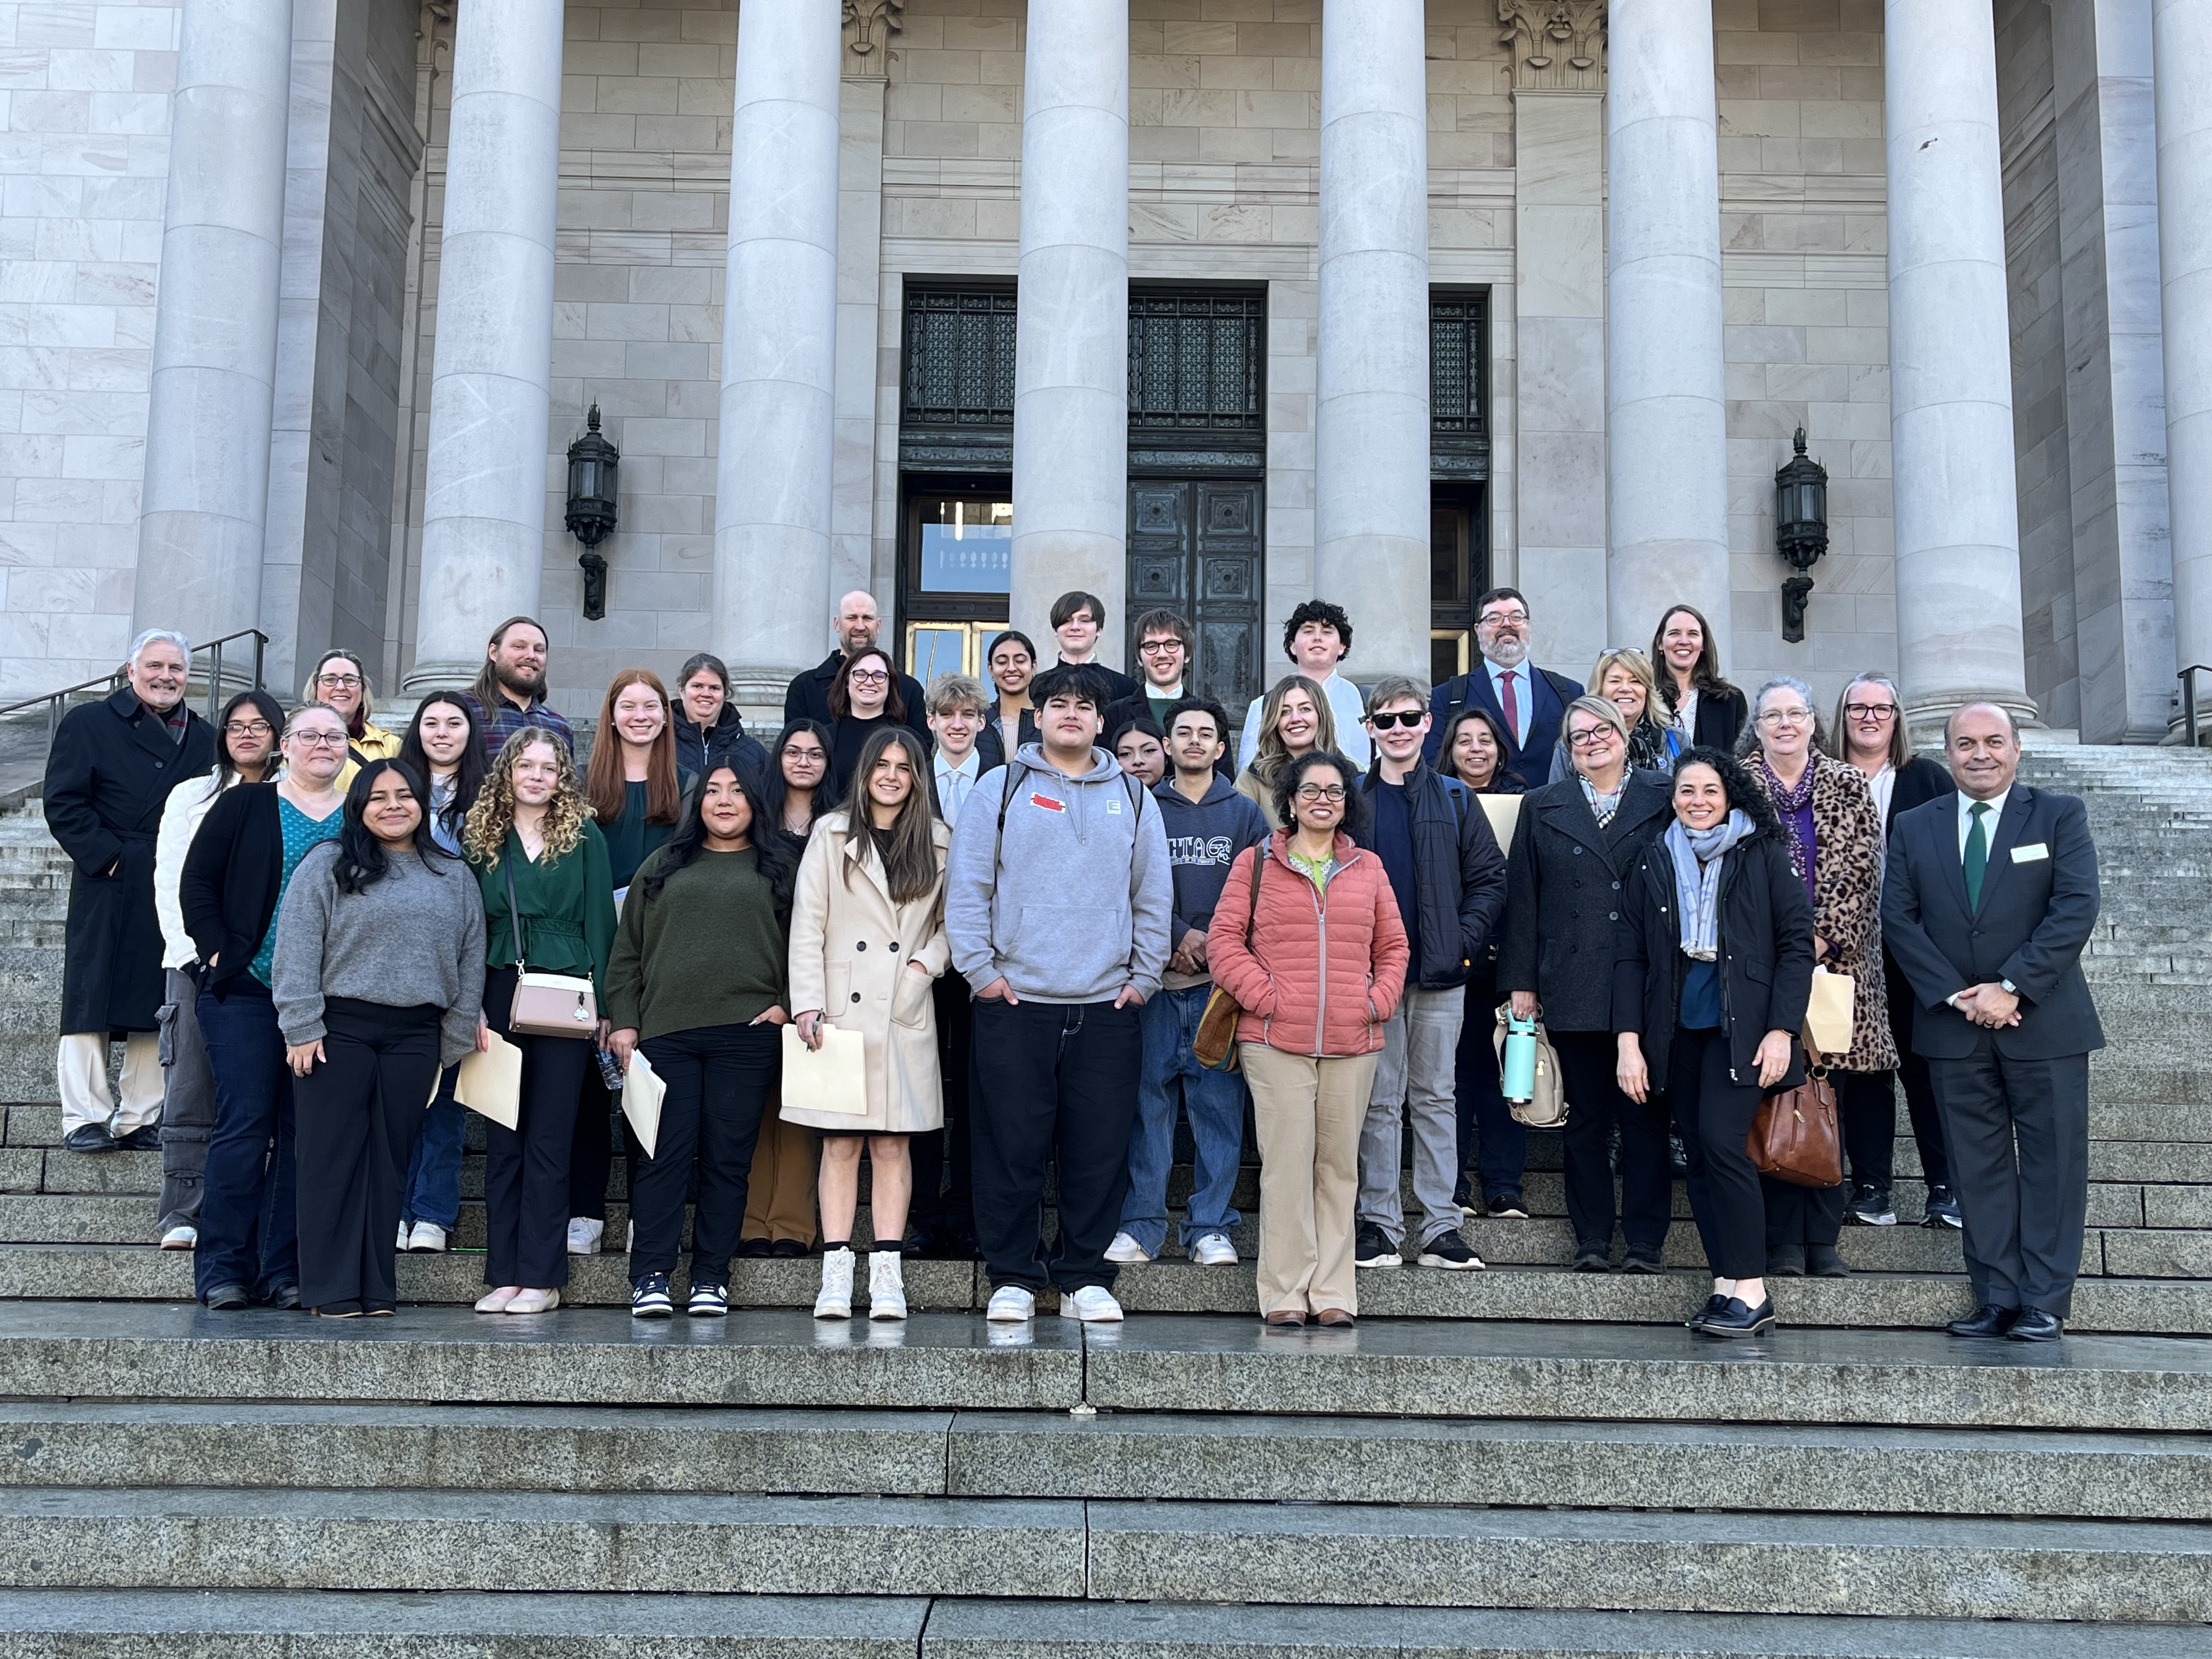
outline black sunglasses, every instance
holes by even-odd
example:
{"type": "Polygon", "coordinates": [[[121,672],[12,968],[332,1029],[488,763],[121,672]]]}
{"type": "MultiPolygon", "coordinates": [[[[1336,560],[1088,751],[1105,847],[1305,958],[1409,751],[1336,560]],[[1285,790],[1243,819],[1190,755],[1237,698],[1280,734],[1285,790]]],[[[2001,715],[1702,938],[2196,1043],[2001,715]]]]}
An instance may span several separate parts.
{"type": "Polygon", "coordinates": [[[1369,723],[1378,730],[1387,730],[1396,727],[1415,728],[1428,716],[1425,710],[1404,711],[1391,712],[1368,715],[1369,723]]]}

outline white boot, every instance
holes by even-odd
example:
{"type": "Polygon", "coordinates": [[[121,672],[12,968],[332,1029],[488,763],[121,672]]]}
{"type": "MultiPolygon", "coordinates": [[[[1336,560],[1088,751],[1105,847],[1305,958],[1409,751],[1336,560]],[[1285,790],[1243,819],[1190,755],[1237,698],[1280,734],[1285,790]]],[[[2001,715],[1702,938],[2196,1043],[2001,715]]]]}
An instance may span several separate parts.
{"type": "Polygon", "coordinates": [[[898,1250],[878,1250],[870,1254],[870,1317],[872,1321],[904,1320],[908,1311],[902,1285],[902,1257],[898,1250]]]}
{"type": "Polygon", "coordinates": [[[824,1251],[821,1286],[814,1309],[814,1317],[823,1319],[849,1319],[855,1258],[848,1246],[824,1251]]]}

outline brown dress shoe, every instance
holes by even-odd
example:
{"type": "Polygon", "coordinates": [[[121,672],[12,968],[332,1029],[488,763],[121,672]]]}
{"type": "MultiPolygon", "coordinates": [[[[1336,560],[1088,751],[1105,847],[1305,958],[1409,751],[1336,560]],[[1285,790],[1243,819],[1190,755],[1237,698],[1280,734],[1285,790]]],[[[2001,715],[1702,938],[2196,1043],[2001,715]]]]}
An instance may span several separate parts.
{"type": "Polygon", "coordinates": [[[1301,1311],[1294,1310],[1282,1310],[1266,1315],[1266,1322],[1271,1327],[1286,1328],[1303,1327],[1306,1322],[1305,1315],[1301,1311]]]}
{"type": "Polygon", "coordinates": [[[1356,1324],[1355,1316],[1348,1311],[1340,1309],[1323,1309],[1317,1315],[1317,1322],[1323,1328],[1349,1328],[1356,1324]]]}

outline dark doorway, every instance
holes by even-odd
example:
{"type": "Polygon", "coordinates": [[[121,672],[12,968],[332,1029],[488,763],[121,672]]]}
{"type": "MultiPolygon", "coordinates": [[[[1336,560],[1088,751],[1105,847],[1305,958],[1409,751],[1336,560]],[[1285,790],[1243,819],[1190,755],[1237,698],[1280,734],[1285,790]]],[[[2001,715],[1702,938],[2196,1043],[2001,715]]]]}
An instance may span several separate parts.
{"type": "Polygon", "coordinates": [[[1176,611],[1192,621],[1199,641],[1195,686],[1200,694],[1218,701],[1237,719],[1260,689],[1264,517],[1263,486],[1259,480],[1160,479],[1132,479],[1128,496],[1129,607],[1132,617],[1156,607],[1176,611]]]}

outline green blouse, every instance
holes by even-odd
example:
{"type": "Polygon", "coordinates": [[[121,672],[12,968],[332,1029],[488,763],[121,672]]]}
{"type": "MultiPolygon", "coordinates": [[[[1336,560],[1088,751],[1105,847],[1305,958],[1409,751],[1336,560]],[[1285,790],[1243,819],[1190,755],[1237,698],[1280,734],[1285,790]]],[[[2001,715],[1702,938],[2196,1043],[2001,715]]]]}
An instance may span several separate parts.
{"type": "Polygon", "coordinates": [[[510,872],[521,915],[521,946],[528,965],[532,969],[592,978],[599,998],[605,998],[605,975],[617,927],[608,848],[599,827],[586,819],[577,848],[561,858],[543,857],[533,864],[512,830],[497,866],[475,866],[485,910],[487,969],[514,965],[515,939],[507,898],[510,872]]]}

